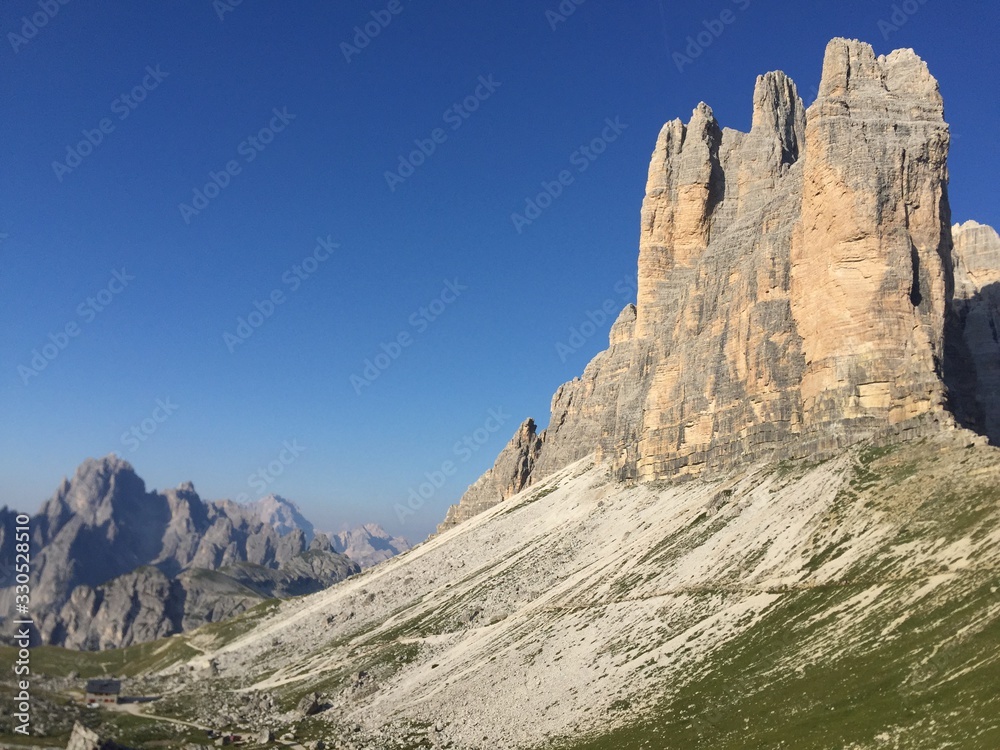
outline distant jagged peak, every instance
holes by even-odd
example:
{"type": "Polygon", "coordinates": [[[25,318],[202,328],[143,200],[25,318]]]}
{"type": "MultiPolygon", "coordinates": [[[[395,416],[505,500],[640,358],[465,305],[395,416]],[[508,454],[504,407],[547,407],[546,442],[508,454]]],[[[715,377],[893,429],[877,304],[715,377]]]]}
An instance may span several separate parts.
{"type": "Polygon", "coordinates": [[[112,452],[101,458],[87,458],[77,468],[71,481],[64,478],[53,499],[63,502],[74,513],[90,513],[97,507],[124,495],[131,497],[145,495],[145,482],[136,474],[132,465],[112,452]]]}
{"type": "Polygon", "coordinates": [[[995,249],[1000,248],[1000,236],[995,228],[978,222],[974,220],[969,220],[963,223],[956,224],[951,228],[954,241],[977,251],[983,261],[990,262],[995,262],[999,260],[995,249]]]}
{"type": "Polygon", "coordinates": [[[106,477],[121,473],[135,473],[134,466],[113,452],[100,458],[93,458],[89,457],[83,460],[77,468],[74,475],[73,481],[83,481],[90,477],[106,477]]]}
{"type": "Polygon", "coordinates": [[[405,538],[392,535],[377,523],[368,523],[361,526],[335,533],[323,532],[329,537],[334,551],[345,555],[356,562],[363,568],[367,568],[391,558],[410,549],[411,545],[405,538]]]}
{"type": "Polygon", "coordinates": [[[995,235],[997,231],[988,225],[982,224],[975,220],[970,219],[966,221],[954,224],[953,229],[954,232],[965,231],[973,231],[982,229],[992,231],[995,235]]]}
{"type": "Polygon", "coordinates": [[[298,530],[303,532],[307,544],[311,542],[315,536],[315,529],[313,525],[302,513],[298,505],[294,502],[276,494],[270,494],[257,500],[246,503],[244,507],[250,510],[263,522],[276,530],[280,536],[284,536],[298,530]]]}
{"type": "Polygon", "coordinates": [[[952,227],[953,249],[953,263],[955,270],[956,296],[969,297],[982,292],[986,286],[1000,283],[1000,236],[993,227],[970,220],[952,227]]]}

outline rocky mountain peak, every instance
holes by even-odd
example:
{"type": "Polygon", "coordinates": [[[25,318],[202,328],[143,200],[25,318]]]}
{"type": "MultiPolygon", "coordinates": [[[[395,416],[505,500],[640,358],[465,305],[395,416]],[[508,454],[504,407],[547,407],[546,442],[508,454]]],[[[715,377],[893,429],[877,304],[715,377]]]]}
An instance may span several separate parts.
{"type": "Polygon", "coordinates": [[[807,112],[807,153],[799,224],[791,246],[791,303],[797,329],[802,338],[806,364],[801,381],[803,421],[843,436],[832,442],[842,445],[888,422],[896,425],[926,414],[941,417],[945,394],[941,377],[946,291],[951,278],[950,211],[947,194],[947,158],[950,139],[936,82],[911,50],[877,58],[869,45],[835,39],[828,47],[819,97],[807,112]]]}
{"type": "MultiPolygon", "coordinates": [[[[71,480],[64,481],[31,522],[34,531],[32,601],[40,638],[46,643],[84,648],[115,647],[159,637],[241,612],[264,598],[298,595],[319,589],[358,571],[358,565],[333,550],[329,539],[316,540],[313,527],[293,502],[274,495],[248,506],[229,501],[205,502],[189,481],[164,491],[149,491],[129,463],[112,455],[83,461],[71,480]]],[[[0,533],[0,558],[13,559],[14,540],[6,522],[0,533]]],[[[384,559],[396,555],[406,541],[391,540],[370,551],[384,559]]],[[[13,611],[14,587],[0,585],[0,611],[13,611]]],[[[0,514],[10,521],[13,515],[4,509],[0,514]]]]}
{"type": "Polygon", "coordinates": [[[883,104],[890,103],[892,99],[905,100],[912,110],[910,115],[915,119],[928,113],[933,118],[935,112],[943,109],[943,102],[937,81],[931,74],[925,62],[911,49],[898,49],[886,56],[876,56],[871,45],[857,40],[835,38],[827,45],[819,91],[819,100],[840,102],[853,97],[867,97],[881,100],[883,104]]]}
{"type": "Polygon", "coordinates": [[[343,554],[360,565],[362,569],[373,566],[410,549],[410,544],[405,538],[393,536],[376,523],[370,523],[356,528],[329,535],[329,543],[334,551],[343,554]]]}
{"type": "Polygon", "coordinates": [[[968,297],[988,285],[1000,282],[1000,253],[996,252],[1000,245],[1000,236],[995,229],[971,220],[952,228],[952,232],[955,251],[954,262],[956,285],[956,296],[968,297]]]}
{"type": "Polygon", "coordinates": [[[590,362],[581,376],[556,390],[548,429],[529,438],[523,427],[489,470],[449,512],[443,527],[454,525],[587,455],[605,463],[620,480],[663,480],[729,471],[753,461],[826,456],[874,435],[921,435],[952,429],[957,421],[1000,441],[1000,350],[994,354],[999,313],[996,301],[1000,248],[991,229],[970,225],[953,234],[947,186],[950,137],[938,84],[912,49],[877,57],[868,43],[836,38],[827,46],[818,98],[806,111],[793,81],[779,71],[759,76],[754,90],[752,129],[747,133],[719,126],[708,104],[699,104],[688,123],[673,119],[661,129],[652,155],[641,213],[637,300],[614,323],[607,348],[590,362]]]}
{"type": "Polygon", "coordinates": [[[274,528],[282,536],[301,530],[307,543],[312,541],[315,535],[315,530],[312,523],[304,517],[297,504],[278,495],[270,494],[252,503],[248,506],[254,514],[266,524],[274,528]]]}
{"type": "Polygon", "coordinates": [[[114,454],[98,459],[88,458],[79,465],[72,479],[64,481],[57,492],[56,497],[66,504],[74,513],[91,513],[101,506],[129,496],[145,494],[145,484],[136,474],[131,464],[114,454]]]}

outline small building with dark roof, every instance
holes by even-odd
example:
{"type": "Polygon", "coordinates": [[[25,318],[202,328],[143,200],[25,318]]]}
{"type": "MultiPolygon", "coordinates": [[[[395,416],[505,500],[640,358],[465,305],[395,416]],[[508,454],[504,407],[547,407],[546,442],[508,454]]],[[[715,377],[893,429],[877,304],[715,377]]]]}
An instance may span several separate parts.
{"type": "Polygon", "coordinates": [[[87,681],[85,689],[85,702],[88,704],[118,704],[121,688],[121,681],[112,679],[92,679],[87,681]]]}

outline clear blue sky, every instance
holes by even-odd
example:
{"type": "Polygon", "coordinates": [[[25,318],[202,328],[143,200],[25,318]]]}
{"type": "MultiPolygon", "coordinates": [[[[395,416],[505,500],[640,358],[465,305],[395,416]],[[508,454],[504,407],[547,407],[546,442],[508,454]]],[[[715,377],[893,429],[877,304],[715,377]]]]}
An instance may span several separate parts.
{"type": "Polygon", "coordinates": [[[191,480],[206,499],[260,494],[247,478],[279,457],[286,440],[305,448],[266,489],[296,500],[320,528],[374,520],[417,541],[429,532],[529,415],[546,424],[550,395],[604,346],[610,321],[569,356],[555,347],[609,298],[617,308],[633,298],[624,286],[634,283],[639,213],[648,161],[660,125],[708,101],[724,125],[747,129],[756,75],[780,68],[795,78],[807,103],[813,98],[826,42],[835,35],[866,39],[880,52],[913,46],[940,79],[953,132],[951,195],[955,218],[1000,224],[996,195],[1000,10],[993,4],[910,0],[906,24],[889,30],[894,3],[870,0],[583,3],[563,22],[546,14],[559,0],[486,3],[399,1],[389,23],[357,53],[342,47],[387,2],[287,3],[245,0],[222,17],[211,0],[156,4],[68,1],[51,19],[37,0],[9,0],[0,12],[3,130],[0,204],[1,503],[33,511],[84,458],[118,451],[153,488],[191,480]],[[536,221],[516,231],[510,216],[566,168],[574,179],[536,221]],[[455,469],[420,511],[400,524],[392,507],[448,460],[455,469]],[[358,394],[350,379],[403,331],[410,336],[397,359],[358,394]],[[672,56],[728,9],[732,23],[682,72],[672,56]],[[271,317],[236,345],[223,339],[276,289],[284,294],[271,317]],[[607,131],[606,118],[628,125],[584,173],[576,149],[607,131]],[[74,336],[27,384],[21,369],[69,324],[74,336]],[[417,141],[435,152],[391,190],[386,176],[417,141]],[[232,161],[234,168],[197,214],[178,208],[232,161]],[[498,407],[506,420],[499,430],[475,433],[498,407]],[[309,262],[320,236],[340,245],[309,262]],[[478,92],[475,112],[448,110],[478,92]],[[23,29],[25,16],[45,17],[44,27],[23,29]],[[77,149],[87,130],[98,145],[77,149]],[[455,449],[466,435],[477,451],[455,449]],[[112,272],[134,276],[124,287],[112,272]],[[135,425],[142,438],[122,438],[135,425]]]}

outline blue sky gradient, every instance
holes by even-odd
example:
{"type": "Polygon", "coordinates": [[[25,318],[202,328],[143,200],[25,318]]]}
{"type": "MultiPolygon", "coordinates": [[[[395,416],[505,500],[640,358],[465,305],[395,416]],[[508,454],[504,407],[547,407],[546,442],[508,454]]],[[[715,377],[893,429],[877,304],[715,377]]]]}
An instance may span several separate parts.
{"type": "Polygon", "coordinates": [[[166,5],[13,0],[0,9],[0,70],[5,130],[0,188],[0,405],[0,502],[32,512],[85,457],[116,452],[132,462],[151,488],[191,481],[205,498],[256,498],[264,489],[296,500],[320,529],[375,520],[415,541],[426,535],[529,415],[546,424],[551,394],[603,347],[615,311],[634,299],[639,213],[648,162],[660,126],[707,100],[724,126],[748,129],[755,76],[779,68],[794,77],[807,104],[815,97],[826,42],[834,35],[865,39],[880,53],[913,46],[940,80],[953,135],[951,166],[953,218],[1000,224],[996,193],[1000,9],[974,2],[843,0],[767,3],[760,0],[612,3],[537,2],[300,2],[184,0],[166,5]],[[401,520],[393,508],[423,482],[439,482],[418,512],[401,520]],[[558,195],[536,214],[527,203],[544,188],[558,195]],[[356,35],[368,23],[373,39],[356,35]]]}

